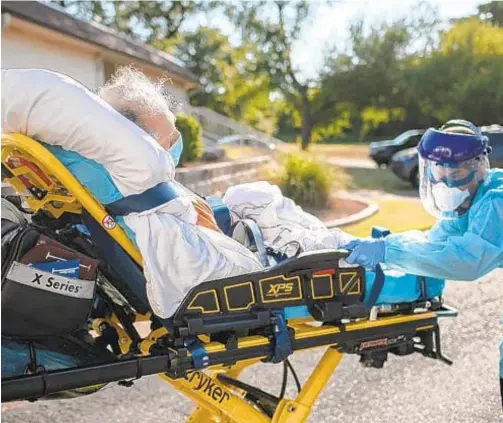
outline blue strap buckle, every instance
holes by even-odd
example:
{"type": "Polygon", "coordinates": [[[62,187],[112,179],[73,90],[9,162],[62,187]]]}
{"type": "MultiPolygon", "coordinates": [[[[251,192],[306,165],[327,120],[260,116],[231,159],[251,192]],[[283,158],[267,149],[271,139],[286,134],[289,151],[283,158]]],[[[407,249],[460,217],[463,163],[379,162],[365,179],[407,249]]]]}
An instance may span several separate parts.
{"type": "Polygon", "coordinates": [[[194,369],[197,370],[207,367],[209,364],[209,357],[207,352],[200,340],[196,337],[192,337],[194,338],[189,338],[184,341],[184,344],[191,354],[192,359],[193,363],[194,369]]]}
{"type": "Polygon", "coordinates": [[[278,363],[282,361],[292,354],[293,350],[283,310],[273,310],[271,313],[273,317],[273,322],[274,326],[273,330],[274,338],[274,350],[270,359],[271,363],[278,363]]]}

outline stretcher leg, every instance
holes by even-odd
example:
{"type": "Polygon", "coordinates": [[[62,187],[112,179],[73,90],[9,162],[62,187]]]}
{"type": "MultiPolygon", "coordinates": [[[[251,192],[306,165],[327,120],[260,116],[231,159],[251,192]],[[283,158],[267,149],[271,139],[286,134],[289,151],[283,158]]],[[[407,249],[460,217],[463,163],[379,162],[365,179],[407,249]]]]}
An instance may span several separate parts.
{"type": "Polygon", "coordinates": [[[333,372],[339,364],[342,358],[343,354],[332,348],[328,348],[307,381],[306,382],[295,400],[289,400],[285,399],[280,402],[271,423],[301,423],[305,421],[309,415],[312,407],[314,403],[330,378],[333,372]]]}
{"type": "Polygon", "coordinates": [[[185,395],[197,404],[196,408],[190,416],[187,421],[191,423],[263,423],[270,422],[270,418],[264,414],[242,398],[231,391],[222,383],[217,378],[218,373],[224,373],[230,377],[237,378],[242,371],[247,367],[256,363],[259,359],[246,360],[233,366],[217,367],[213,370],[206,372],[196,371],[190,373],[184,378],[174,380],[165,375],[158,375],[169,383],[177,390],[185,395]]]}

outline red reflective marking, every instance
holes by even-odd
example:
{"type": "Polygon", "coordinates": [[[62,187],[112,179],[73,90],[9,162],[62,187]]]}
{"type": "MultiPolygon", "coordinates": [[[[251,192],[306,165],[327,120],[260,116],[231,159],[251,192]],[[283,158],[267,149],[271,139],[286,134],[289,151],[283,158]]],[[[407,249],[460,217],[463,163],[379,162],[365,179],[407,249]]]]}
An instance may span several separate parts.
{"type": "Polygon", "coordinates": [[[314,272],[313,271],[313,275],[320,275],[318,276],[325,275],[334,275],[335,273],[335,269],[324,269],[326,270],[322,270],[314,272]]]}

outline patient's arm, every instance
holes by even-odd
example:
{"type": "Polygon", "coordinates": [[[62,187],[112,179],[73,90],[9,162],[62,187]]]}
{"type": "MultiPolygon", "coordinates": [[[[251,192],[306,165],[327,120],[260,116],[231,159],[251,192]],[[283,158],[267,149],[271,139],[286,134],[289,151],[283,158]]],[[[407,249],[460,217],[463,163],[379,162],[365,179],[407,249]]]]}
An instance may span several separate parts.
{"type": "Polygon", "coordinates": [[[174,166],[169,156],[147,133],[114,110],[96,95],[74,80],[64,75],[40,69],[12,69],[2,71],[2,131],[20,133],[52,145],[61,145],[64,149],[74,151],[103,165],[110,174],[119,191],[125,196],[139,193],[164,181],[168,181],[174,179],[174,166]]]}
{"type": "Polygon", "coordinates": [[[137,242],[143,254],[148,296],[155,313],[163,317],[168,317],[175,312],[177,307],[190,289],[202,282],[253,272],[263,268],[253,254],[243,246],[221,232],[196,225],[197,219],[190,206],[191,198],[185,197],[170,202],[154,213],[143,215],[133,214],[125,217],[126,223],[135,231],[137,242]]]}

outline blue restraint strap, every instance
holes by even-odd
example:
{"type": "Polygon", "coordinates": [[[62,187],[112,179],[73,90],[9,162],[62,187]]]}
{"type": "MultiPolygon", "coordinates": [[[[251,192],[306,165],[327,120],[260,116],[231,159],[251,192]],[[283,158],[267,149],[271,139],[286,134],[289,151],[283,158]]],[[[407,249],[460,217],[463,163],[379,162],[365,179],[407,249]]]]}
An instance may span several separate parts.
{"type": "MultiPolygon", "coordinates": [[[[138,213],[155,208],[177,198],[182,195],[186,195],[186,192],[182,192],[175,182],[163,182],[141,193],[128,196],[108,204],[106,208],[109,213],[114,216],[124,216],[131,213],[138,213]]],[[[218,197],[208,197],[206,200],[212,209],[218,226],[225,234],[230,236],[231,220],[229,209],[218,197]]]]}
{"type": "Polygon", "coordinates": [[[143,211],[152,209],[168,202],[180,196],[179,190],[174,183],[168,182],[163,182],[139,194],[130,195],[106,205],[106,209],[111,215],[118,216],[124,216],[131,213],[138,213],[143,211]]]}
{"type": "Polygon", "coordinates": [[[231,236],[231,217],[230,212],[226,204],[218,197],[211,196],[204,198],[208,203],[212,209],[214,214],[215,219],[220,230],[226,235],[231,236]]]}
{"type": "Polygon", "coordinates": [[[196,370],[201,369],[207,367],[209,363],[209,357],[207,352],[202,344],[196,336],[192,338],[187,338],[184,342],[185,347],[190,351],[195,371],[196,370]]]}
{"type": "Polygon", "coordinates": [[[278,363],[282,361],[288,357],[293,352],[285,317],[283,310],[274,310],[270,313],[275,317],[274,334],[275,342],[273,354],[271,358],[271,362],[278,363]]]}

